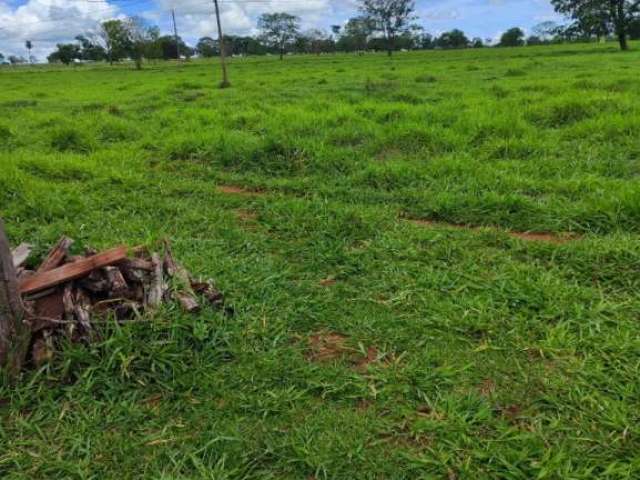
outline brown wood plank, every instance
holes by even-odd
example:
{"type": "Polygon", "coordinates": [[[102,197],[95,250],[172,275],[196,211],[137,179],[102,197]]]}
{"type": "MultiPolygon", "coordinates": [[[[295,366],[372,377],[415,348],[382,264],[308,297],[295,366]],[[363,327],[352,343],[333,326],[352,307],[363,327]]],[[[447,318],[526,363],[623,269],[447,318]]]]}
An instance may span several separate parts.
{"type": "Polygon", "coordinates": [[[66,264],[52,270],[36,274],[26,279],[20,283],[19,289],[22,294],[30,293],[38,291],[73,280],[80,278],[89,274],[92,270],[115,264],[127,258],[128,248],[125,246],[120,246],[74,262],[66,264]]]}
{"type": "Polygon", "coordinates": [[[70,237],[62,236],[56,245],[52,248],[43,262],[37,269],[37,273],[40,273],[48,271],[58,267],[63,261],[74,241],[70,237]]]}

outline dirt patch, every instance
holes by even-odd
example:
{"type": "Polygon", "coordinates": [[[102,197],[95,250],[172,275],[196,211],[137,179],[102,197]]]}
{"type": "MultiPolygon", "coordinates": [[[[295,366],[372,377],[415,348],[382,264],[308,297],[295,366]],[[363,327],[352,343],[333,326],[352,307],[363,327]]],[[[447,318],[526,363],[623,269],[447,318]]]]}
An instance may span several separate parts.
{"type": "Polygon", "coordinates": [[[320,285],[324,287],[327,287],[335,285],[337,282],[334,278],[328,277],[319,282],[320,285]]]}
{"type": "Polygon", "coordinates": [[[358,358],[354,359],[355,365],[354,363],[354,368],[359,371],[366,371],[366,370],[370,364],[377,362],[379,356],[379,352],[375,346],[371,346],[367,348],[366,357],[360,354],[358,358]]]}
{"type": "Polygon", "coordinates": [[[215,190],[219,193],[234,195],[251,196],[259,196],[264,195],[264,192],[253,190],[247,189],[242,187],[230,185],[218,185],[215,190]]]}
{"type": "Polygon", "coordinates": [[[407,218],[405,220],[415,225],[432,228],[442,228],[456,230],[463,230],[476,232],[484,230],[500,231],[511,237],[525,241],[532,242],[541,242],[557,244],[563,244],[580,239],[574,235],[567,233],[560,234],[547,232],[522,232],[507,230],[503,230],[496,227],[481,227],[461,224],[457,224],[428,220],[407,218]]]}
{"type": "Polygon", "coordinates": [[[485,378],[478,387],[478,390],[480,394],[484,397],[489,397],[494,393],[496,389],[496,385],[494,381],[489,378],[485,378]]]}
{"type": "Polygon", "coordinates": [[[308,360],[315,362],[326,362],[341,358],[347,354],[350,350],[346,345],[347,337],[337,333],[323,332],[312,335],[308,340],[310,351],[307,356],[308,360]]]}
{"type": "Polygon", "coordinates": [[[379,350],[374,346],[369,346],[365,353],[351,346],[348,337],[338,333],[332,332],[320,332],[310,336],[308,339],[309,350],[306,357],[309,361],[321,363],[337,360],[346,360],[354,370],[361,372],[366,371],[370,364],[379,362],[380,356],[379,350]]]}

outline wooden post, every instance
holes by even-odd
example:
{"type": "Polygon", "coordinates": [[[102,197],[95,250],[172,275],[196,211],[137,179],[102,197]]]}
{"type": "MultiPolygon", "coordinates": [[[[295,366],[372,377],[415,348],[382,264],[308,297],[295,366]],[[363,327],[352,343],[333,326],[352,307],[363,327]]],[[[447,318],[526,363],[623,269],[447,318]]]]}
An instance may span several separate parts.
{"type": "Polygon", "coordinates": [[[220,88],[227,88],[231,86],[228,77],[226,61],[226,57],[224,43],[224,37],[221,24],[220,15],[220,11],[219,7],[218,0],[213,0],[215,8],[216,21],[217,25],[220,53],[220,59],[222,71],[222,81],[220,84],[220,88]]]}
{"type": "Polygon", "coordinates": [[[18,284],[12,256],[2,219],[0,217],[0,367],[4,368],[10,376],[14,376],[20,371],[29,345],[30,335],[28,326],[24,321],[26,314],[18,289],[18,284]]]}

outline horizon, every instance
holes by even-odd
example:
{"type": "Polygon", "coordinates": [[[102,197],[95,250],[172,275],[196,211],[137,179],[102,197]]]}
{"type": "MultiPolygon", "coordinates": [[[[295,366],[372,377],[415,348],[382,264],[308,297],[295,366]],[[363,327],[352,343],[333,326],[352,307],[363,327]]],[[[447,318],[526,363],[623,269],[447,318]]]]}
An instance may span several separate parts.
{"type": "MultiPolygon", "coordinates": [[[[56,44],[73,42],[76,35],[94,30],[97,24],[108,19],[136,15],[158,26],[163,34],[172,32],[171,9],[175,8],[178,33],[186,43],[193,46],[203,36],[217,37],[211,0],[189,0],[178,2],[171,0],[0,0],[0,54],[25,56],[25,40],[33,41],[33,56],[40,62],[46,62],[46,56],[55,49],[56,44]]],[[[470,37],[494,40],[508,28],[519,27],[529,34],[532,26],[547,20],[562,21],[562,16],[556,14],[548,0],[416,0],[417,22],[429,33],[437,35],[455,28],[462,30],[470,37]]],[[[303,2],[296,0],[220,0],[223,28],[227,35],[256,35],[258,16],[265,12],[284,11],[300,16],[302,29],[319,28],[328,32],[332,24],[343,24],[358,13],[357,0],[307,0],[303,2]]]]}

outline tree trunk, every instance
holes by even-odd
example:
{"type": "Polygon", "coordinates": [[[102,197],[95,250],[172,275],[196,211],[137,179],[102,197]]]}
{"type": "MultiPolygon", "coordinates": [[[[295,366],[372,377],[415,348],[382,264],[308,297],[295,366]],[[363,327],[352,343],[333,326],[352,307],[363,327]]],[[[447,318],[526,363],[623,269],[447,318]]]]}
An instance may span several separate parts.
{"type": "Polygon", "coordinates": [[[627,34],[626,29],[626,25],[625,4],[624,0],[617,0],[617,7],[615,24],[616,26],[616,31],[618,38],[621,50],[624,51],[628,50],[627,34]]]}
{"type": "Polygon", "coordinates": [[[626,51],[629,49],[627,40],[626,35],[625,33],[619,33],[618,36],[619,38],[619,42],[621,50],[626,51]]]}
{"type": "Polygon", "coordinates": [[[19,294],[15,269],[9,243],[4,230],[4,224],[0,218],[0,367],[5,368],[7,373],[12,377],[19,372],[24,361],[30,338],[28,326],[24,323],[25,311],[19,294]]]}

